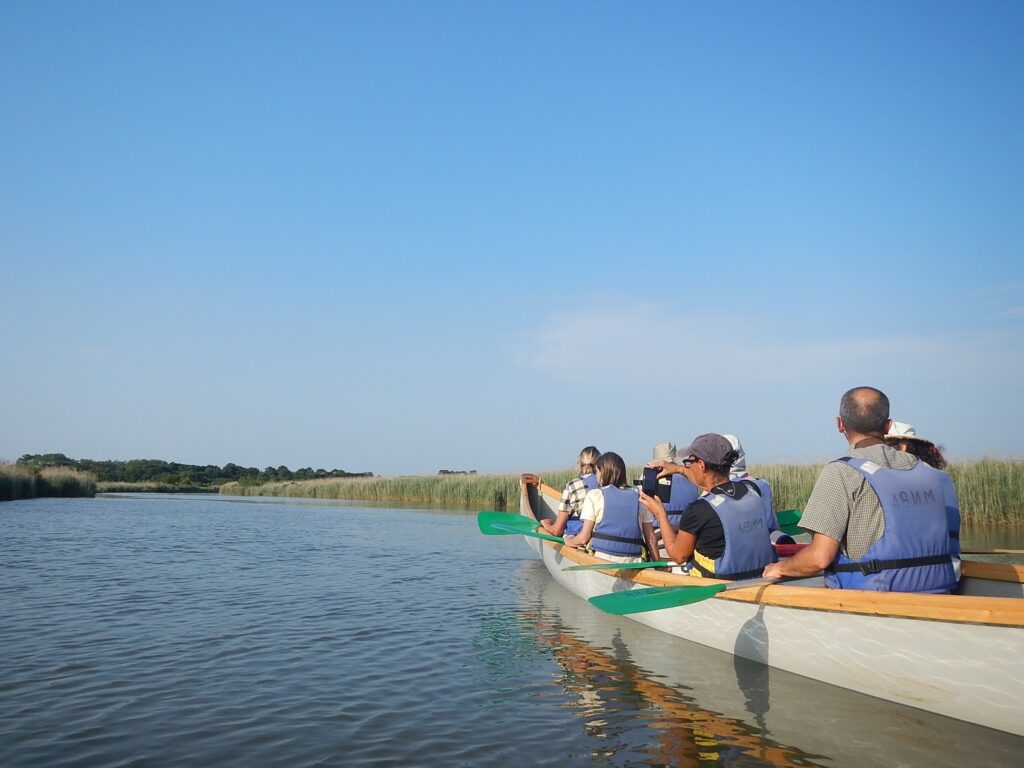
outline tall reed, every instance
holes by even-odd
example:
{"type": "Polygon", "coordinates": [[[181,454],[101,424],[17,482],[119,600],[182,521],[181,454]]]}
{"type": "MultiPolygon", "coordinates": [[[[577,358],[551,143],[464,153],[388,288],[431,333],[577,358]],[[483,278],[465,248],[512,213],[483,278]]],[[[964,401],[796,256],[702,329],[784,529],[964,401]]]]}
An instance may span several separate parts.
{"type": "Polygon", "coordinates": [[[96,478],[93,474],[73,469],[61,467],[48,467],[40,470],[36,480],[37,496],[60,497],[91,497],[96,495],[96,478]]]}
{"type": "Polygon", "coordinates": [[[35,475],[32,471],[4,462],[0,462],[0,501],[29,498],[36,497],[36,484],[35,475]]]}
{"type": "Polygon", "coordinates": [[[94,475],[69,468],[53,467],[44,468],[36,472],[32,470],[5,463],[0,463],[0,500],[8,500],[41,497],[69,497],[94,496],[96,491],[96,481],[94,475]]]}
{"type": "Polygon", "coordinates": [[[953,479],[959,497],[963,522],[968,525],[977,524],[981,525],[1024,524],[1024,462],[984,459],[977,461],[951,464],[947,470],[953,479]]]}
{"type": "MultiPolygon", "coordinates": [[[[513,510],[517,509],[519,494],[519,475],[509,474],[488,475],[447,475],[329,479],[280,482],[249,486],[229,483],[220,488],[222,494],[311,498],[422,504],[455,508],[488,508],[513,510]]],[[[1024,462],[1008,460],[983,460],[950,465],[949,470],[958,491],[964,525],[1024,524],[1024,462]]],[[[775,510],[804,508],[823,465],[778,464],[753,466],[750,473],[768,480],[772,486],[775,510]]],[[[543,482],[559,490],[576,474],[571,470],[556,470],[540,475],[543,482]]],[[[631,481],[641,475],[641,467],[629,467],[627,474],[631,481]]]]}

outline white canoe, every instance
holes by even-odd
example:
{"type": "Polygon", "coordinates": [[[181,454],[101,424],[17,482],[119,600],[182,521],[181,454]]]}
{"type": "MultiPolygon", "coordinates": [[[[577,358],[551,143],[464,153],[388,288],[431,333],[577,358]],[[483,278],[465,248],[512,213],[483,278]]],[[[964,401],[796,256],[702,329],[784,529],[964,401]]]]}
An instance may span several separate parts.
{"type": "MultiPolygon", "coordinates": [[[[631,614],[629,618],[675,636],[820,681],[917,708],[1024,736],[1024,566],[965,561],[960,595],[933,595],[824,589],[820,578],[733,590],[688,606],[631,614]]],[[[721,581],[675,575],[650,569],[621,571],[564,571],[569,565],[602,563],[594,556],[554,542],[525,538],[558,583],[582,598],[641,587],[681,584],[717,584],[721,581]]],[[[547,485],[523,485],[520,513],[531,519],[553,519],[560,493],[547,485]]]]}

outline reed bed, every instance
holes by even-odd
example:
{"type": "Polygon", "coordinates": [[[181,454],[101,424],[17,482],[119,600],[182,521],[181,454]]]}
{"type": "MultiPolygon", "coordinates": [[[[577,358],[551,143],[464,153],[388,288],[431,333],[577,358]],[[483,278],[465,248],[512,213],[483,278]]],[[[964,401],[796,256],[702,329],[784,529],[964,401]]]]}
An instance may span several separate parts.
{"type": "Polygon", "coordinates": [[[30,498],[36,497],[36,486],[35,473],[8,463],[0,463],[0,501],[30,498]]]}
{"type": "Polygon", "coordinates": [[[1024,525],[1024,461],[984,460],[951,464],[948,468],[959,496],[963,523],[967,525],[1024,525]]]}
{"type": "MultiPolygon", "coordinates": [[[[257,485],[224,484],[219,491],[223,494],[236,495],[275,496],[421,504],[459,509],[485,508],[515,510],[518,504],[519,490],[519,474],[494,474],[490,475],[465,475],[347,478],[276,482],[257,485]]],[[[963,525],[1024,525],[1024,461],[986,460],[953,464],[948,468],[959,494],[963,525]]],[[[775,509],[803,509],[822,465],[777,464],[752,466],[751,473],[764,478],[772,485],[775,509]]],[[[540,474],[542,482],[559,489],[576,474],[571,470],[556,470],[540,474]]],[[[640,477],[641,466],[628,468],[628,478],[640,477]]]]}
{"type": "Polygon", "coordinates": [[[358,478],[332,478],[297,481],[272,482],[259,485],[243,485],[236,482],[227,483],[220,488],[220,494],[255,496],[286,496],[300,498],[338,499],[361,501],[413,503],[456,508],[487,507],[504,510],[508,505],[516,507],[519,493],[519,475],[447,475],[358,478]]]}
{"type": "Polygon", "coordinates": [[[110,481],[99,481],[97,485],[97,493],[207,493],[216,494],[219,486],[182,485],[152,482],[132,482],[110,481]]]}
{"type": "Polygon", "coordinates": [[[90,473],[62,467],[48,467],[36,471],[0,462],[0,500],[9,500],[42,497],[93,497],[96,492],[96,477],[90,473]]]}

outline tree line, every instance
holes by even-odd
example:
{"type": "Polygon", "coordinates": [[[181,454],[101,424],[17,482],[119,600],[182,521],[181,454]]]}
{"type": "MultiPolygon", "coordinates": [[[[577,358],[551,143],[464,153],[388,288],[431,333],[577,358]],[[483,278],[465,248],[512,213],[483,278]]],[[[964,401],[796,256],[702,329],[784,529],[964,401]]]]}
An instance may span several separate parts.
{"type": "Polygon", "coordinates": [[[245,485],[256,485],[276,481],[328,478],[373,477],[373,472],[354,473],[339,469],[326,470],[307,467],[292,471],[285,465],[260,469],[228,463],[222,467],[211,465],[193,465],[149,459],[136,459],[124,461],[81,459],[72,459],[61,453],[46,454],[25,454],[18,459],[16,465],[31,469],[40,469],[46,467],[69,467],[94,474],[98,482],[148,483],[169,485],[217,487],[233,480],[245,485]]]}

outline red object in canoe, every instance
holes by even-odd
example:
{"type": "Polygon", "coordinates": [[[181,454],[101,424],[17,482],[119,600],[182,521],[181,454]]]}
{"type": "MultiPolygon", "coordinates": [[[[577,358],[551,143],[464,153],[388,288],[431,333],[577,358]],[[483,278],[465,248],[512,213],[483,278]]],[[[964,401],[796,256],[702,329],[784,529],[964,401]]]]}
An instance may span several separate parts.
{"type": "Polygon", "coordinates": [[[777,553],[780,558],[791,557],[808,545],[805,543],[790,543],[788,544],[774,544],[777,553]]]}

